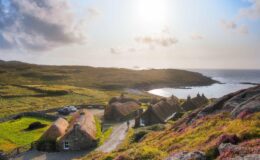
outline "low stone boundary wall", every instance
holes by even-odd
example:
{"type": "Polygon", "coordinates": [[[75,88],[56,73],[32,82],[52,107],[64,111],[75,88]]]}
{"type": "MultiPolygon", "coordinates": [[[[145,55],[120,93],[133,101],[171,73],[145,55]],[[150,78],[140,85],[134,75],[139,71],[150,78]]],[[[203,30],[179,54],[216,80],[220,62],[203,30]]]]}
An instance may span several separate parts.
{"type": "MultiPolygon", "coordinates": [[[[48,113],[57,112],[59,108],[60,109],[64,107],[55,107],[57,108],[48,109],[39,111],[31,112],[23,112],[18,114],[12,115],[2,118],[0,118],[0,124],[1,122],[5,122],[11,120],[12,120],[18,117],[28,116],[33,117],[38,117],[52,120],[53,121],[59,118],[59,116],[55,115],[46,114],[48,113]]],[[[72,105],[74,106],[78,109],[105,109],[105,105],[97,104],[85,104],[83,105],[72,105]]]]}
{"type": "Polygon", "coordinates": [[[2,118],[0,118],[0,123],[3,122],[9,121],[15,119],[19,118],[20,117],[26,117],[24,116],[31,117],[42,118],[52,120],[50,121],[54,121],[58,119],[60,117],[56,115],[52,115],[41,112],[22,112],[24,113],[15,114],[17,115],[12,115],[8,117],[2,118]]]}
{"type": "Polygon", "coordinates": [[[81,109],[105,109],[105,105],[95,104],[89,104],[85,105],[81,105],[75,106],[76,108],[81,109]]]}

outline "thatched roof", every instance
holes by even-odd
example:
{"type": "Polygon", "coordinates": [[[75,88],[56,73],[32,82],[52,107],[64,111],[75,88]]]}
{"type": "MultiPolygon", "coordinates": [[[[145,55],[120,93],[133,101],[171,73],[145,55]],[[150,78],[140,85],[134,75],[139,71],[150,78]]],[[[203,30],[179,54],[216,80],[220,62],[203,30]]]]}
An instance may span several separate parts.
{"type": "Polygon", "coordinates": [[[176,96],[173,95],[165,100],[171,105],[177,105],[175,104],[179,105],[179,103],[180,105],[179,100],[176,96]]]}
{"type": "Polygon", "coordinates": [[[110,107],[117,111],[123,116],[126,116],[134,112],[134,111],[138,111],[136,110],[140,109],[140,105],[137,103],[133,101],[129,101],[129,102],[122,103],[118,102],[113,103],[108,107],[110,107]]]}
{"type": "Polygon", "coordinates": [[[165,99],[163,100],[162,100],[154,105],[150,107],[150,111],[151,111],[163,122],[167,121],[175,112],[180,112],[182,111],[181,108],[180,108],[178,103],[174,103],[173,100],[169,99],[165,99]]]}
{"type": "Polygon", "coordinates": [[[192,98],[193,99],[187,98],[187,99],[182,105],[181,107],[185,110],[188,111],[188,110],[192,110],[205,105],[208,103],[208,99],[203,95],[202,96],[198,94],[196,97],[192,98]]]}
{"type": "Polygon", "coordinates": [[[138,101],[132,98],[129,98],[121,95],[120,97],[115,97],[111,98],[108,104],[110,105],[111,104],[116,102],[123,103],[129,102],[133,102],[140,103],[138,101]]]}
{"type": "Polygon", "coordinates": [[[40,140],[47,140],[54,141],[58,138],[64,135],[65,135],[67,127],[69,126],[69,124],[65,119],[61,118],[60,118],[56,120],[48,129],[41,137],[40,140]]]}
{"type": "Polygon", "coordinates": [[[77,112],[72,115],[71,121],[67,131],[65,135],[63,136],[65,137],[70,134],[71,131],[76,128],[80,130],[81,132],[85,134],[85,136],[90,137],[92,139],[96,139],[96,125],[95,120],[93,114],[85,109],[82,110],[77,112]]]}
{"type": "Polygon", "coordinates": [[[196,103],[195,105],[191,99],[188,99],[180,106],[186,111],[192,110],[196,108],[196,103]]]}

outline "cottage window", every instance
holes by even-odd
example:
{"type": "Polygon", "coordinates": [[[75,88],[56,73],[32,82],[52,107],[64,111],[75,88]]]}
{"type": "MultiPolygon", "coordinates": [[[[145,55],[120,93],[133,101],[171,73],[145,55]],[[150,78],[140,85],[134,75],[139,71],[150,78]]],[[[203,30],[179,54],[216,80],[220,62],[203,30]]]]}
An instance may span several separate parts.
{"type": "Polygon", "coordinates": [[[68,150],[69,148],[69,143],[70,142],[66,141],[64,143],[64,150],[68,150]]]}

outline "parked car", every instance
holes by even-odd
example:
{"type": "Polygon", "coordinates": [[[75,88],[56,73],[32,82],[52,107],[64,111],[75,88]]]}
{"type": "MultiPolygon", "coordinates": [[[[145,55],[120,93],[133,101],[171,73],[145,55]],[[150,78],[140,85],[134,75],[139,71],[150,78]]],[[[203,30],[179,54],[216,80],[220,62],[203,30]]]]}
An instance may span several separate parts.
{"type": "Polygon", "coordinates": [[[64,115],[69,115],[69,114],[77,111],[77,108],[74,106],[67,106],[58,110],[58,113],[64,115]]]}

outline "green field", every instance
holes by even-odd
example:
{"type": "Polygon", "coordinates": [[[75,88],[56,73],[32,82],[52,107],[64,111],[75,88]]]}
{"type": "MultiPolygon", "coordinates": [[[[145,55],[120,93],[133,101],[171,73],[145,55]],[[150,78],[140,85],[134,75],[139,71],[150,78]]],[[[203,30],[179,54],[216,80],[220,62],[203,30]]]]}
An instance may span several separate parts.
{"type": "Polygon", "coordinates": [[[29,145],[40,137],[42,134],[48,127],[51,123],[51,121],[44,119],[29,117],[23,117],[23,118],[6,122],[2,123],[0,123],[0,149],[6,152],[8,152],[17,147],[29,145]],[[49,125],[43,128],[30,131],[25,131],[25,129],[32,123],[37,121],[45,124],[49,125]]]}
{"type": "MultiPolygon", "coordinates": [[[[100,104],[104,105],[108,102],[111,97],[120,95],[122,91],[112,91],[84,88],[65,85],[23,85],[19,87],[16,85],[0,85],[0,118],[3,117],[22,112],[44,110],[53,108],[57,108],[69,105],[73,105],[96,104],[100,104]],[[8,95],[8,98],[4,97],[8,95]]],[[[151,97],[151,95],[145,92],[141,92],[137,95],[132,93],[128,93],[128,96],[135,98],[144,98],[151,97]]]]}

